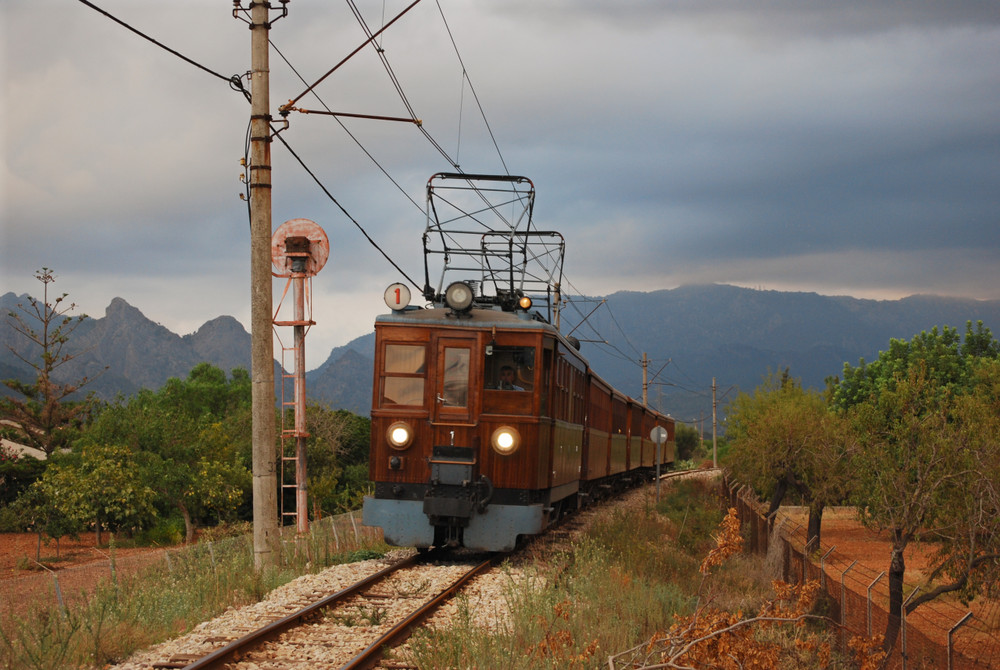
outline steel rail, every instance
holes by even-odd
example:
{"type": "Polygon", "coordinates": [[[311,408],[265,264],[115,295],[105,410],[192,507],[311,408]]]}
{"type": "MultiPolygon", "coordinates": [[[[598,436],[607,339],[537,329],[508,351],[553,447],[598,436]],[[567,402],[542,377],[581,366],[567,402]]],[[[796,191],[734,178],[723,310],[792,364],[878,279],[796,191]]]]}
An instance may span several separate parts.
{"type": "Polygon", "coordinates": [[[300,624],[302,620],[317,611],[326,608],[347,597],[356,593],[371,584],[402,568],[412,565],[425,557],[418,555],[414,555],[388,567],[336,593],[317,601],[294,613],[248,634],[185,666],[185,670],[201,670],[211,668],[218,668],[234,660],[237,655],[261,644],[300,624]]]}
{"type": "Polygon", "coordinates": [[[407,639],[412,629],[421,623],[443,603],[450,598],[465,584],[472,578],[492,565],[496,557],[491,557],[476,565],[457,580],[447,589],[412,613],[393,627],[342,667],[342,670],[360,670],[373,667],[382,654],[383,650],[387,647],[397,646],[407,639]]]}

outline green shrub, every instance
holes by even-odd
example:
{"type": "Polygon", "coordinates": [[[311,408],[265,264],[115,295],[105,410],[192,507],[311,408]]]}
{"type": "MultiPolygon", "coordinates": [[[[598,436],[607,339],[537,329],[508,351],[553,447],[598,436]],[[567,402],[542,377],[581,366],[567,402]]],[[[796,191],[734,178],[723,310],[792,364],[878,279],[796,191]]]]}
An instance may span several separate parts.
{"type": "Polygon", "coordinates": [[[156,524],[150,528],[141,531],[135,539],[135,544],[142,546],[156,545],[163,546],[173,546],[181,543],[184,538],[185,532],[184,520],[180,517],[175,516],[157,520],[156,524]]]}
{"type": "Polygon", "coordinates": [[[657,507],[657,511],[671,522],[674,540],[680,548],[692,555],[702,555],[712,547],[712,535],[724,516],[719,499],[711,493],[711,485],[700,478],[676,480],[666,491],[657,507]]]}

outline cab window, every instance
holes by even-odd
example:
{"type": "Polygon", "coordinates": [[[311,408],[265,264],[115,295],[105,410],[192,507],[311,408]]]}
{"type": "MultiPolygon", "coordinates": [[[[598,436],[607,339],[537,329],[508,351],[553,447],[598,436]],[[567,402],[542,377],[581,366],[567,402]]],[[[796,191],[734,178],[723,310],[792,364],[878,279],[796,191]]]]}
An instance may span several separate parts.
{"type": "Polygon", "coordinates": [[[494,346],[487,350],[485,366],[485,388],[512,391],[531,391],[533,387],[535,349],[531,347],[494,346]]]}
{"type": "Polygon", "coordinates": [[[470,349],[462,348],[446,347],[444,351],[444,402],[451,407],[467,407],[469,394],[469,373],[470,349]]]}
{"type": "Polygon", "coordinates": [[[382,405],[391,405],[423,406],[424,402],[424,393],[426,361],[426,351],[424,346],[418,345],[388,344],[385,347],[382,395],[382,405]]]}

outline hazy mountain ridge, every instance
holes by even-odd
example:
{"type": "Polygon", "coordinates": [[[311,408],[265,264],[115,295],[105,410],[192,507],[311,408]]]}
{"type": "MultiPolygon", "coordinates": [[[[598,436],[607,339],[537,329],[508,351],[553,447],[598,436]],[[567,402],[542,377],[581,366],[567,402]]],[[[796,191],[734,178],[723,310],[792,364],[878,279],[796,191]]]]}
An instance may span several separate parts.
{"type": "MultiPolygon", "coordinates": [[[[948,324],[964,332],[966,320],[981,320],[996,333],[1000,333],[1000,302],[921,296],[885,301],[802,293],[754,290],[725,285],[695,285],[646,293],[620,292],[606,297],[607,305],[596,310],[585,325],[577,324],[593,307],[593,302],[565,308],[562,317],[563,330],[585,341],[581,348],[596,371],[610,383],[633,397],[641,398],[642,375],[638,361],[644,351],[651,360],[650,377],[671,358],[649,387],[649,401],[683,421],[711,416],[710,383],[716,376],[720,397],[734,386],[750,391],[768,371],[787,368],[807,386],[822,388],[824,377],[840,374],[845,361],[856,365],[861,357],[871,361],[894,338],[908,339],[923,330],[948,324]],[[611,347],[585,340],[609,340],[611,347]]],[[[185,377],[198,362],[207,361],[228,372],[235,367],[250,368],[250,335],[236,319],[225,315],[207,322],[194,333],[181,336],[156,323],[118,297],[108,307],[103,317],[85,319],[71,339],[72,352],[82,352],[60,372],[63,380],[95,375],[108,367],[87,389],[106,399],[143,388],[159,388],[169,377],[185,377]]],[[[324,364],[306,374],[308,400],[367,415],[372,398],[373,332],[333,349],[324,364]]],[[[33,357],[24,340],[6,321],[0,329],[0,377],[33,378],[31,370],[8,350],[8,344],[33,357]]],[[[0,313],[5,314],[26,298],[9,293],[0,297],[0,313]]]]}

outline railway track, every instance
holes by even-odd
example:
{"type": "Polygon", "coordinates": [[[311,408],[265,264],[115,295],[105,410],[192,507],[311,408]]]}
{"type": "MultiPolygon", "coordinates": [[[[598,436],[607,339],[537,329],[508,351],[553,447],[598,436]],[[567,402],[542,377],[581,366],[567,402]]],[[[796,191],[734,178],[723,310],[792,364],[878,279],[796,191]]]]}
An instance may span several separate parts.
{"type": "Polygon", "coordinates": [[[414,629],[460,589],[466,582],[492,565],[495,556],[440,561],[433,553],[412,556],[385,568],[329,596],[325,597],[250,632],[199,658],[195,658],[190,654],[174,654],[169,659],[151,664],[152,668],[187,668],[191,670],[214,668],[371,668],[377,663],[384,649],[401,644],[414,629]]]}
{"type": "MultiPolygon", "coordinates": [[[[440,560],[434,552],[397,559],[392,565],[372,567],[336,585],[316,584],[310,590],[312,595],[301,596],[276,609],[256,612],[253,623],[231,626],[224,632],[213,630],[187,646],[159,652],[158,661],[148,660],[121,666],[130,670],[154,668],[282,668],[307,667],[352,668],[375,667],[382,649],[403,643],[406,637],[467,581],[490,567],[491,560],[440,560]]],[[[579,535],[604,505],[599,503],[570,516],[547,533],[532,540],[520,548],[518,561],[541,566],[548,579],[558,579],[558,564],[549,564],[553,557],[573,550],[579,535]]],[[[666,473],[662,481],[691,476],[710,476],[714,471],[666,473]]],[[[497,591],[476,597],[485,599],[494,609],[502,597],[497,591]]],[[[476,580],[473,590],[479,592],[481,580],[476,580]]]]}

